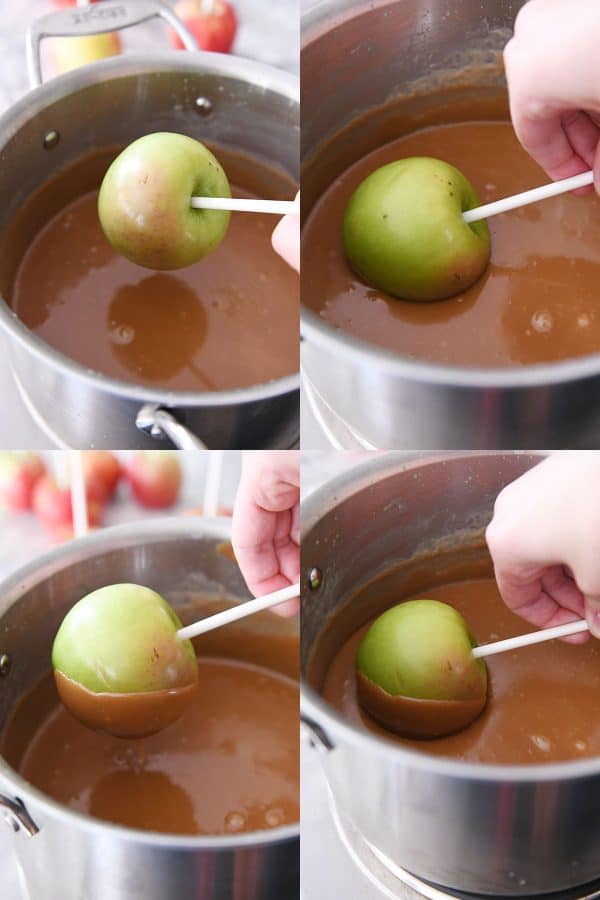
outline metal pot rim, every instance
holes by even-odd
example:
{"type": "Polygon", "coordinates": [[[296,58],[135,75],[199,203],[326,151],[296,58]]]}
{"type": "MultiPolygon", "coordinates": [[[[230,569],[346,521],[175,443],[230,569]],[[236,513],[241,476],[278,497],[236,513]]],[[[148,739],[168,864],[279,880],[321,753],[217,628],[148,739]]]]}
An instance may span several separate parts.
{"type": "MultiPolygon", "coordinates": [[[[318,724],[331,747],[322,746],[323,752],[335,754],[337,741],[352,745],[360,751],[384,758],[388,761],[431,772],[437,775],[482,782],[511,782],[528,783],[549,782],[600,775],[600,757],[555,763],[524,765],[474,763],[438,757],[406,748],[354,726],[330,705],[301,678],[301,715],[310,731],[312,721],[318,724]]],[[[308,533],[322,517],[324,507],[327,512],[352,496],[388,476],[454,459],[493,456],[527,455],[529,451],[504,452],[500,451],[461,451],[431,455],[424,452],[407,461],[405,453],[392,451],[382,454],[374,454],[372,458],[331,479],[311,493],[302,503],[302,541],[306,540],[308,533]],[[323,503],[326,497],[335,497],[335,504],[323,503]]],[[[316,744],[324,744],[315,733],[316,744]]],[[[533,455],[542,457],[546,454],[539,452],[533,455]]]]}
{"type": "MultiPolygon", "coordinates": [[[[191,538],[212,537],[225,541],[231,537],[231,520],[227,517],[204,517],[197,519],[182,517],[167,517],[107,527],[52,550],[28,563],[0,583],[0,616],[30,585],[44,580],[52,573],[62,568],[60,564],[70,557],[81,559],[91,558],[98,553],[138,544],[149,539],[165,537],[191,538]]],[[[27,782],[0,757],[0,790],[8,790],[21,800],[26,807],[30,799],[36,808],[32,812],[35,819],[38,810],[50,818],[59,817],[75,827],[128,841],[168,850],[213,851],[268,845],[298,839],[300,824],[230,836],[211,836],[167,835],[155,832],[132,829],[99,820],[70,809],[49,797],[27,782]]]]}
{"type": "Polygon", "coordinates": [[[383,7],[392,5],[398,0],[372,0],[368,3],[364,2],[357,4],[356,0],[320,0],[303,13],[301,18],[302,48],[325,32],[330,30],[366,12],[370,12],[383,7]]]}
{"type": "MultiPolygon", "coordinates": [[[[203,69],[247,81],[265,89],[269,86],[292,102],[300,104],[299,78],[274,67],[241,57],[205,52],[194,53],[164,50],[150,54],[146,52],[133,52],[92,63],[47,81],[27,94],[0,117],[0,133],[5,144],[28,121],[35,117],[45,106],[50,94],[54,102],[95,83],[163,71],[182,71],[196,74],[203,69]]],[[[299,372],[264,383],[225,391],[176,391],[145,387],[110,377],[91,370],[55,349],[32,332],[22,323],[4,300],[0,297],[0,326],[22,345],[39,358],[64,374],[74,376],[100,391],[145,403],[166,404],[170,406],[215,407],[239,405],[294,392],[299,389],[299,372]]]]}

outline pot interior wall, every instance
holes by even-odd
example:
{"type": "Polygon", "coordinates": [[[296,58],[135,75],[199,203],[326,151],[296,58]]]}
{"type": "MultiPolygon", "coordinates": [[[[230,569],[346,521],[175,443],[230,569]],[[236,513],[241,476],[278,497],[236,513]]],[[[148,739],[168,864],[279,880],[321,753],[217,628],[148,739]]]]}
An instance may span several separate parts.
{"type": "Polygon", "coordinates": [[[332,654],[349,633],[377,612],[377,579],[394,570],[403,572],[403,579],[411,591],[432,583],[432,560],[437,559],[435,581],[443,581],[445,572],[452,571],[457,578],[462,564],[476,560],[484,569],[490,565],[483,544],[483,530],[491,518],[495,498],[501,489],[532,466],[540,458],[533,454],[455,454],[444,458],[386,467],[384,458],[358,470],[348,490],[334,490],[332,500],[327,485],[311,498],[314,521],[302,538],[302,568],[306,579],[311,569],[316,566],[323,574],[321,587],[315,591],[304,590],[302,601],[302,672],[309,685],[318,691],[332,654]],[[343,617],[343,629],[338,626],[338,615],[346,605],[354,607],[352,615],[343,617]],[[353,606],[351,598],[360,593],[358,605],[353,606]],[[321,516],[315,507],[320,501],[324,507],[321,516]]]}
{"type": "Polygon", "coordinates": [[[339,22],[333,17],[306,29],[302,58],[302,102],[304,111],[302,131],[303,213],[307,214],[324,190],[344,169],[379,146],[419,128],[451,121],[506,118],[509,114],[501,53],[523,0],[497,1],[461,0],[450,7],[445,3],[422,4],[419,0],[405,0],[401,3],[380,3],[339,22]],[[329,77],[323,82],[322,73],[325,66],[329,77]]]}
{"type": "Polygon", "coordinates": [[[488,578],[493,576],[493,567],[484,542],[482,529],[459,531],[439,542],[440,548],[397,563],[365,584],[330,614],[314,645],[306,666],[306,681],[317,692],[321,692],[332,661],[342,646],[358,629],[397,602],[419,596],[427,596],[427,592],[437,586],[475,578],[488,578]]]}

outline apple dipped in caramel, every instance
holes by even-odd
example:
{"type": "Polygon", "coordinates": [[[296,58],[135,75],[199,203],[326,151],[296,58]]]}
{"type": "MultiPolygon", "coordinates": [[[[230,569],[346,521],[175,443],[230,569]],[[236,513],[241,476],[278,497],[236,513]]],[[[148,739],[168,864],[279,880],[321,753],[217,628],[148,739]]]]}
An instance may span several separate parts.
{"type": "Polygon", "coordinates": [[[418,599],[401,603],[389,609],[374,621],[361,641],[356,658],[358,699],[362,707],[377,721],[392,731],[406,737],[429,739],[460,731],[476,719],[485,707],[487,696],[487,671],[484,661],[473,658],[472,649],[476,644],[462,616],[451,606],[436,600],[418,599]]]}
{"type": "Polygon", "coordinates": [[[192,699],[198,685],[198,668],[193,646],[189,640],[180,640],[177,633],[182,623],[165,599],[153,590],[136,584],[115,584],[93,591],[73,606],[59,628],[52,648],[52,662],[57,689],[63,703],[75,717],[90,728],[124,738],[141,738],[158,732],[179,718],[192,699]]]}

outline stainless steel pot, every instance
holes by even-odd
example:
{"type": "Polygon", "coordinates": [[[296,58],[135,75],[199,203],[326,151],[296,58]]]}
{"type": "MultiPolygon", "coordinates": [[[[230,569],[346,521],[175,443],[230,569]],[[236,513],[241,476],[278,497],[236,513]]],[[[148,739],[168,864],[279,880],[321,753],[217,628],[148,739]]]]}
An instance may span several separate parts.
{"type": "MultiPolygon", "coordinates": [[[[462,448],[593,447],[600,446],[600,354],[552,364],[502,369],[440,365],[416,360],[382,349],[333,328],[305,306],[302,316],[302,368],[316,394],[361,438],[363,445],[385,448],[458,449],[462,448]]],[[[501,52],[523,0],[377,0],[368,4],[359,0],[327,0],[318,4],[304,17],[302,59],[302,187],[306,211],[339,172],[377,146],[381,124],[392,122],[394,105],[413,92],[435,92],[435,79],[439,72],[456,73],[472,63],[483,63],[477,87],[482,97],[505,94],[501,52]],[[369,126],[355,124],[369,112],[369,126]]]]}
{"type": "MultiPolygon", "coordinates": [[[[537,459],[531,454],[455,454],[405,463],[394,454],[379,456],[323,486],[303,503],[302,567],[305,584],[302,606],[302,717],[317,745],[336,806],[373,846],[398,865],[425,880],[479,897],[490,894],[529,897],[588,883],[599,877],[600,758],[556,764],[521,766],[476,764],[434,757],[398,746],[350,724],[321,698],[319,688],[328,660],[316,654],[308,667],[309,659],[331,614],[374,576],[405,560],[407,577],[423,565],[422,555],[438,548],[464,550],[482,542],[481,530],[490,519],[494,499],[501,488],[528,469],[537,459]]],[[[373,615],[374,604],[355,602],[354,628],[373,615]]]]}
{"type": "MultiPolygon", "coordinates": [[[[176,837],[132,830],[101,822],[70,810],[35,790],[0,758],[0,842],[9,841],[24,896],[52,900],[196,900],[297,900],[299,872],[299,825],[238,836],[211,837],[176,837]]],[[[185,605],[185,593],[206,591],[244,598],[248,595],[237,566],[216,547],[230,536],[229,519],[185,519],[156,520],[111,528],[66,545],[37,560],[6,580],[0,590],[0,731],[16,701],[48,671],[52,641],[57,628],[74,599],[106,583],[107,571],[112,581],[138,581],[149,583],[172,602],[185,620],[194,614],[185,605]]]]}
{"type": "MultiPolygon", "coordinates": [[[[299,97],[298,80],[289,74],[255,62],[221,54],[163,51],[129,54],[94,63],[38,86],[0,119],[0,191],[4,199],[0,216],[0,232],[31,193],[65,166],[92,151],[126,143],[156,129],[182,132],[208,142],[245,152],[298,179],[299,97]]],[[[174,392],[140,387],[96,374],[61,354],[34,335],[14,315],[6,303],[0,301],[0,325],[5,333],[16,380],[33,410],[62,443],[75,448],[156,448],[161,439],[180,447],[206,446],[216,448],[290,447],[296,442],[299,428],[298,375],[291,375],[271,382],[237,390],[210,392],[174,392]]],[[[43,18],[30,32],[29,69],[35,84],[40,77],[39,44],[44,36],[85,34],[127,27],[160,14],[176,25],[176,18],[160,0],[106,0],[88,9],[60,11],[43,18]]],[[[194,40],[183,32],[188,44],[194,40]]]]}

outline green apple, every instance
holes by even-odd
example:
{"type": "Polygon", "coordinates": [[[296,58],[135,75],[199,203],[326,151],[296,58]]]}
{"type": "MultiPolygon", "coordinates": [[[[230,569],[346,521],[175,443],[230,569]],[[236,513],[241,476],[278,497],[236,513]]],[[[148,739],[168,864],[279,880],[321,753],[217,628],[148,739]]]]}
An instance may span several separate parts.
{"type": "Polygon", "coordinates": [[[137,264],[156,270],[171,270],[191,265],[215,250],[226,234],[231,214],[227,211],[194,209],[190,204],[192,196],[231,197],[230,186],[224,171],[215,156],[201,143],[182,134],[155,133],[140,138],[127,147],[113,162],[103,179],[98,202],[99,219],[107,239],[118,252],[137,264]]]}
{"type": "Polygon", "coordinates": [[[448,298],[466,289],[482,275],[490,258],[490,240],[486,221],[466,225],[462,217],[463,212],[479,205],[479,200],[472,186],[459,170],[443,161],[426,157],[410,157],[387,164],[370,174],[357,188],[347,205],[343,226],[343,239],[347,257],[355,272],[378,288],[405,300],[430,301],[448,298]]]}
{"type": "Polygon", "coordinates": [[[64,619],[55,638],[52,651],[52,668],[93,693],[111,693],[115,694],[167,690],[194,684],[197,680],[197,661],[191,641],[180,641],[175,633],[182,625],[170,605],[156,591],[134,584],[116,584],[91,592],[73,606],[64,619]]]}
{"type": "Polygon", "coordinates": [[[420,599],[402,603],[389,609],[375,620],[363,638],[357,654],[357,668],[363,675],[390,695],[433,700],[468,700],[485,696],[487,688],[487,671],[484,661],[473,658],[472,649],[476,644],[462,616],[451,606],[436,600],[420,599]]]}
{"type": "Polygon", "coordinates": [[[115,33],[106,33],[102,34],[74,37],[57,38],[52,43],[51,48],[57,73],[61,74],[102,59],[120,54],[122,47],[119,36],[115,33]]]}

